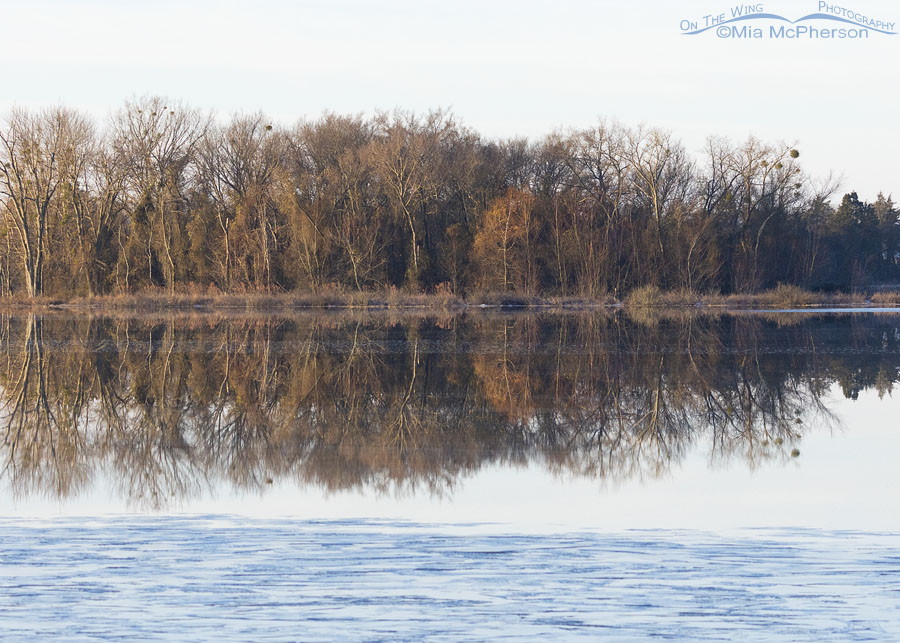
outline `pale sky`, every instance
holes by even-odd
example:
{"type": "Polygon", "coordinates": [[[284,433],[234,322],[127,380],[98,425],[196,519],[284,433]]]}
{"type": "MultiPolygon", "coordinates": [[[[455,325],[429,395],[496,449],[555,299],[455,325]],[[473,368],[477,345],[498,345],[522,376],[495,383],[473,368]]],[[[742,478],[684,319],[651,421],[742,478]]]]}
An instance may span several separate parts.
{"type": "MultiPolygon", "coordinates": [[[[871,34],[867,40],[720,39],[713,30],[696,36],[681,35],[680,22],[729,11],[740,3],[708,0],[622,2],[558,0],[526,1],[334,0],[330,1],[176,2],[0,0],[1,113],[15,106],[40,107],[59,103],[84,110],[102,119],[133,95],[160,94],[227,116],[233,112],[262,110],[283,124],[329,111],[371,114],[375,109],[449,107],[461,121],[488,137],[524,136],[536,138],[558,127],[587,127],[606,116],[632,126],[640,123],[669,129],[697,154],[707,135],[718,134],[741,140],[752,134],[769,141],[796,142],[805,168],[813,177],[833,172],[845,176],[841,187],[872,201],[879,190],[900,196],[900,172],[895,161],[900,142],[900,35],[871,34]]],[[[833,3],[873,18],[900,22],[900,3],[889,0],[838,0],[833,3]]],[[[818,11],[818,0],[782,0],[762,3],[764,11],[794,19],[818,11]]]]}

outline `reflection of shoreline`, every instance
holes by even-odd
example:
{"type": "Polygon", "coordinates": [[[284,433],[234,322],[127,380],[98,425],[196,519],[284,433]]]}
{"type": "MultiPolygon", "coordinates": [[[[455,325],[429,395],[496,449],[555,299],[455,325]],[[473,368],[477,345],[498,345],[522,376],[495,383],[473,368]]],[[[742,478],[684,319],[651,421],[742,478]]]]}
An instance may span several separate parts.
{"type": "Polygon", "coordinates": [[[114,472],[122,496],[139,505],[163,506],[173,498],[189,498],[216,484],[264,490],[270,481],[294,480],[334,490],[355,489],[392,493],[422,488],[438,495],[452,488],[455,480],[490,463],[522,464],[541,460],[550,471],[615,481],[662,474],[681,461],[691,444],[706,443],[714,462],[786,460],[802,434],[832,420],[821,396],[836,381],[848,398],[867,388],[889,392],[897,375],[900,335],[889,317],[821,316],[786,325],[756,316],[639,320],[620,315],[525,316],[519,315],[405,320],[285,319],[232,322],[208,319],[198,323],[53,317],[5,318],[0,325],[0,428],[4,433],[2,473],[22,497],[39,493],[64,498],[77,495],[102,466],[114,472]]]}
{"type": "Polygon", "coordinates": [[[318,293],[233,294],[197,295],[154,292],[132,295],[79,297],[68,300],[48,298],[35,299],[0,297],[0,314],[20,315],[31,314],[120,318],[138,318],[160,316],[195,317],[217,316],[236,317],[334,315],[382,315],[399,316],[479,314],[498,311],[540,313],[605,312],[614,313],[621,308],[643,310],[649,309],[665,314],[676,312],[695,315],[708,314],[716,315],[791,309],[796,312],[819,312],[836,310],[859,311],[890,311],[900,314],[900,292],[879,285],[871,296],[864,293],[815,292],[792,286],[780,286],[766,291],[725,295],[662,290],[652,287],[640,288],[621,300],[609,295],[595,298],[576,296],[541,297],[510,292],[481,294],[466,298],[450,294],[431,294],[394,291],[325,291],[318,293]]]}

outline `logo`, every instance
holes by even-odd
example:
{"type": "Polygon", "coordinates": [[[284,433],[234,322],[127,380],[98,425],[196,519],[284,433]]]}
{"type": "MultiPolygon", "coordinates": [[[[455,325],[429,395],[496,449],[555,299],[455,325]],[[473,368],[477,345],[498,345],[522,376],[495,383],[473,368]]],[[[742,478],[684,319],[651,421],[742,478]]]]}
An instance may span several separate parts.
{"type": "Polygon", "coordinates": [[[871,16],[849,8],[819,1],[816,10],[793,20],[782,15],[766,11],[762,3],[734,6],[727,12],[705,15],[695,20],[684,19],[679,23],[682,35],[697,36],[711,31],[720,39],[773,39],[796,40],[865,40],[871,37],[892,36],[897,35],[896,22],[883,16],[871,16]]]}

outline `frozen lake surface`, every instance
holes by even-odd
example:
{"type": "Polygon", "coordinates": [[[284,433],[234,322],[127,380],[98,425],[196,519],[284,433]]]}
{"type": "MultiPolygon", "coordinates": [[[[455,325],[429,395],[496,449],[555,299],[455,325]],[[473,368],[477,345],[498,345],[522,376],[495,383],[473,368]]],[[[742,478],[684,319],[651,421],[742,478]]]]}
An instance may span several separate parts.
{"type": "Polygon", "coordinates": [[[305,641],[402,639],[435,641],[606,638],[619,641],[654,638],[709,641],[756,640],[778,641],[893,640],[900,638],[900,554],[894,534],[808,530],[753,530],[714,534],[692,531],[657,530],[614,533],[504,533],[502,525],[429,525],[374,521],[278,521],[219,516],[189,517],[123,517],[103,519],[5,520],[0,528],[0,624],[9,639],[77,640],[122,639],[305,641]]]}
{"type": "Polygon", "coordinates": [[[900,509],[896,386],[900,385],[900,315],[827,313],[675,314],[634,319],[622,314],[387,316],[324,315],[219,317],[162,315],[115,318],[57,315],[0,318],[0,640],[434,640],[555,639],[773,641],[900,640],[900,509]]]}

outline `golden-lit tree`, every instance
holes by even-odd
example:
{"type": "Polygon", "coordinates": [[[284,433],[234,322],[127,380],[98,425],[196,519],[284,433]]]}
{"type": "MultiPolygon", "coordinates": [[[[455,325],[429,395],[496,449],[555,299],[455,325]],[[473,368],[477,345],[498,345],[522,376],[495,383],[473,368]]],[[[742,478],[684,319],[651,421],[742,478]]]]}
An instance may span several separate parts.
{"type": "Polygon", "coordinates": [[[473,251],[481,279],[481,287],[486,289],[517,290],[530,294],[536,290],[535,235],[535,220],[533,215],[534,199],[530,191],[511,188],[504,195],[495,199],[482,215],[474,238],[473,251]]]}

